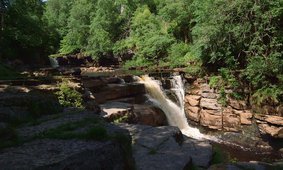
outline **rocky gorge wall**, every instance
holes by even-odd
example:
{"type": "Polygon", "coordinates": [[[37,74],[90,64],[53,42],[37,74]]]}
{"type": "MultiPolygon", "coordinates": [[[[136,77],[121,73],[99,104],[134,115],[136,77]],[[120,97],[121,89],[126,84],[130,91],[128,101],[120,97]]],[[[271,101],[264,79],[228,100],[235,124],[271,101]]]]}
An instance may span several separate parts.
{"type": "MultiPolygon", "coordinates": [[[[278,138],[283,138],[283,115],[277,114],[278,115],[273,115],[264,108],[271,107],[269,110],[279,110],[276,108],[272,108],[272,106],[265,106],[262,110],[266,114],[260,114],[252,111],[253,106],[249,106],[246,101],[226,98],[227,102],[227,106],[222,106],[219,102],[220,96],[220,92],[210,87],[207,81],[203,79],[196,79],[186,87],[185,106],[186,115],[189,120],[195,122],[200,125],[208,128],[214,130],[233,132],[239,132],[246,128],[255,124],[259,129],[261,134],[267,134],[273,137],[278,138]]],[[[231,90],[226,90],[225,93],[231,93],[231,90]]]]}

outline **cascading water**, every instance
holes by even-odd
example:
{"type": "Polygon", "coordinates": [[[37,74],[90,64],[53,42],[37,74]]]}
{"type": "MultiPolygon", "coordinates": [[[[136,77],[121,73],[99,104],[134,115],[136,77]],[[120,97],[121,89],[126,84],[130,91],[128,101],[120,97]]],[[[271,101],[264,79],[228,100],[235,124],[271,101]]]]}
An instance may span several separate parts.
{"type": "Polygon", "coordinates": [[[56,58],[50,57],[49,56],[49,60],[52,68],[58,68],[59,66],[59,64],[56,58]]]}
{"type": "Polygon", "coordinates": [[[180,106],[179,106],[168,98],[165,93],[161,90],[160,82],[149,77],[150,76],[144,75],[146,76],[137,77],[138,82],[143,83],[145,86],[146,90],[149,95],[149,100],[153,102],[156,105],[161,108],[165,114],[167,118],[169,125],[173,126],[177,126],[182,132],[184,135],[197,139],[201,139],[205,136],[204,135],[200,133],[198,129],[190,127],[185,116],[184,107],[184,89],[182,80],[181,76],[174,76],[173,79],[173,88],[170,90],[174,91],[180,103],[180,106]]]}

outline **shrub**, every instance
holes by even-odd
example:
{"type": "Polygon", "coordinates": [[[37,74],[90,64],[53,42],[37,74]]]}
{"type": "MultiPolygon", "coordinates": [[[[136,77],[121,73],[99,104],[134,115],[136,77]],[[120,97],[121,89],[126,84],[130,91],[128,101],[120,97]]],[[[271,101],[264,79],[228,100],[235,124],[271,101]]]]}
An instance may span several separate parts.
{"type": "Polygon", "coordinates": [[[212,88],[217,88],[217,89],[223,85],[221,77],[217,76],[212,76],[209,81],[209,86],[212,88]]]}
{"type": "Polygon", "coordinates": [[[82,105],[83,101],[82,98],[82,94],[77,91],[73,88],[69,87],[66,81],[63,81],[59,86],[59,91],[57,92],[56,93],[58,97],[59,102],[62,106],[67,107],[76,107],[80,108],[84,105],[82,105]]]}
{"type": "Polygon", "coordinates": [[[276,86],[272,86],[268,87],[264,87],[258,90],[253,94],[251,99],[251,103],[257,105],[257,106],[261,106],[265,104],[274,105],[279,104],[279,102],[282,102],[283,93],[282,89],[281,89],[276,86]]]}

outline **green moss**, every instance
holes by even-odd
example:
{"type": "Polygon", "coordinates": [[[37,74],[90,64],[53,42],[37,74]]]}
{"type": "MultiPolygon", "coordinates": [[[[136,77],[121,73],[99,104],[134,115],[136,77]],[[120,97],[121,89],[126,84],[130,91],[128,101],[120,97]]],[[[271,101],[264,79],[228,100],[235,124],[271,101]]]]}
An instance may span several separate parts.
{"type": "Polygon", "coordinates": [[[69,122],[61,125],[57,127],[46,131],[36,135],[34,138],[41,138],[41,139],[45,138],[62,139],[77,139],[98,140],[104,140],[108,138],[107,132],[100,120],[97,118],[87,118],[77,122],[69,122]],[[86,130],[82,132],[75,131],[79,129],[80,128],[85,128],[86,130]]]}

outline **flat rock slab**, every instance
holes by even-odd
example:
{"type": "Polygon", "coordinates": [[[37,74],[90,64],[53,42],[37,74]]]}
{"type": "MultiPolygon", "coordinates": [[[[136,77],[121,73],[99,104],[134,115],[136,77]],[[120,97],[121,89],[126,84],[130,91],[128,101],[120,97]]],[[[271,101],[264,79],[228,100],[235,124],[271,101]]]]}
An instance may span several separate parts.
{"type": "Polygon", "coordinates": [[[81,121],[85,119],[94,118],[98,118],[97,115],[87,112],[83,112],[81,113],[77,113],[71,114],[61,115],[61,117],[56,118],[48,120],[48,119],[37,125],[33,126],[25,126],[18,129],[17,130],[18,134],[21,138],[28,139],[33,137],[33,136],[48,130],[51,129],[52,129],[64,124],[69,123],[81,121]]]}
{"type": "Polygon", "coordinates": [[[119,124],[118,126],[125,129],[129,130],[132,137],[133,153],[135,160],[137,170],[154,170],[158,169],[167,170],[181,170],[191,164],[201,167],[207,168],[212,157],[212,147],[208,142],[195,140],[187,137],[183,137],[179,129],[176,127],[169,126],[155,127],[140,125],[119,124]]]}
{"type": "Polygon", "coordinates": [[[66,169],[70,170],[81,169],[101,169],[110,170],[114,169],[121,170],[125,168],[123,162],[123,154],[120,148],[119,144],[109,141],[105,142],[91,141],[67,140],[55,140],[47,139],[45,140],[39,140],[24,144],[25,145],[15,148],[7,149],[0,153],[0,167],[6,170],[22,170],[39,169],[44,170],[46,169],[51,170],[66,169]]]}

